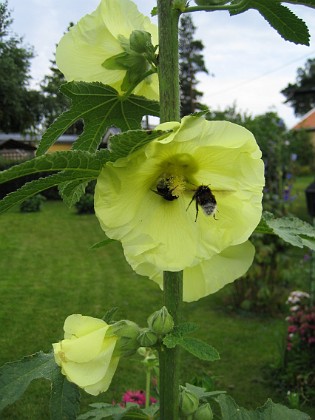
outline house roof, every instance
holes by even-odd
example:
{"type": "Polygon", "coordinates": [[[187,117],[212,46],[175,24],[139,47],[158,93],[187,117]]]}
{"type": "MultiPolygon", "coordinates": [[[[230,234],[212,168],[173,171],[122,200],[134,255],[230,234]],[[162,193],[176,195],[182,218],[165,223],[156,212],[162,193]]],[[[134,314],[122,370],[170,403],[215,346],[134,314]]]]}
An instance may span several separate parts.
{"type": "Polygon", "coordinates": [[[36,150],[36,147],[29,144],[25,142],[19,141],[13,139],[9,139],[7,140],[0,140],[0,150],[4,149],[8,150],[15,149],[32,151],[36,150]]]}
{"type": "Polygon", "coordinates": [[[298,123],[292,128],[295,129],[302,129],[315,130],[315,108],[314,108],[311,110],[302,117],[299,123],[298,123]]]}

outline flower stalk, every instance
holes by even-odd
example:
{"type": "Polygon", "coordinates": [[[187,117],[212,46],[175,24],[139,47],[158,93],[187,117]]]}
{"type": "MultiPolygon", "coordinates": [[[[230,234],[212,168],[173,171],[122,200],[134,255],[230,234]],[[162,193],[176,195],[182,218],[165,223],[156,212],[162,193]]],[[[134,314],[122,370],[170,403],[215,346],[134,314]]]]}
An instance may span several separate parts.
{"type": "MultiPolygon", "coordinates": [[[[180,101],[179,78],[178,34],[178,23],[180,11],[172,8],[172,0],[158,0],[159,52],[159,64],[158,68],[159,76],[160,104],[160,118],[161,122],[174,121],[180,121],[180,101]]],[[[159,352],[160,378],[160,418],[165,420],[169,419],[178,420],[179,406],[179,352],[177,348],[169,349],[162,346],[159,352]]],[[[164,276],[163,280],[164,286],[164,303],[169,312],[172,316],[176,325],[180,319],[183,291],[183,272],[164,272],[164,276]]]]}

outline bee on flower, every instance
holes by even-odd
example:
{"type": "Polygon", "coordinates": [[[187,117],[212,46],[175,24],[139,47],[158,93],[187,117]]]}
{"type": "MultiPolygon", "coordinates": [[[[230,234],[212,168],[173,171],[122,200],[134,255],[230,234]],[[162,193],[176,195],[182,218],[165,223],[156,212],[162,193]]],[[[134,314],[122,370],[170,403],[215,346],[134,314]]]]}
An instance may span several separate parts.
{"type": "Polygon", "coordinates": [[[199,116],[186,116],[179,122],[169,122],[159,125],[156,129],[170,131],[128,156],[105,165],[98,178],[95,194],[95,210],[102,228],[108,237],[121,241],[126,258],[136,272],[148,276],[162,286],[162,271],[184,271],[184,300],[195,300],[214,292],[246,272],[253,260],[254,248],[247,240],[260,221],[262,209],[262,191],[264,184],[264,167],[261,157],[261,152],[252,134],[241,126],[224,121],[208,121],[199,116]],[[210,186],[212,211],[200,212],[196,221],[196,208],[188,205],[196,196],[196,186],[210,186]],[[220,214],[219,218],[208,217],[214,212],[214,206],[220,214]]]}

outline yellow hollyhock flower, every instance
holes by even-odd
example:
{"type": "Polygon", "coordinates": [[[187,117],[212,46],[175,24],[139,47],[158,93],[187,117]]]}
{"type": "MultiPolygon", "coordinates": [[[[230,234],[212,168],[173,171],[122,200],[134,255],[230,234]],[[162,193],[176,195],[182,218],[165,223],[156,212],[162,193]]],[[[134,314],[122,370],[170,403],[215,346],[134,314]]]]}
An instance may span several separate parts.
{"type": "Polygon", "coordinates": [[[244,243],[248,239],[260,220],[262,211],[262,191],[264,183],[264,167],[261,157],[261,152],[252,134],[241,126],[224,121],[208,121],[201,117],[187,116],[180,122],[172,122],[161,124],[157,129],[174,131],[155,140],[132,154],[113,163],[107,163],[102,170],[97,181],[95,193],[95,211],[102,228],[108,237],[122,241],[126,258],[134,268],[141,264],[153,265],[160,271],[177,271],[196,266],[201,262],[209,260],[229,247],[244,243]],[[205,214],[201,199],[196,209],[196,191],[200,185],[210,188],[211,196],[206,198],[210,204],[212,214],[205,214]],[[200,210],[196,219],[197,208],[200,210]]]}
{"type": "MultiPolygon", "coordinates": [[[[200,262],[194,266],[184,268],[183,275],[183,300],[187,302],[195,301],[210,294],[215,293],[226,285],[237,279],[246,273],[252,264],[255,253],[255,249],[249,240],[241,244],[229,247],[208,259],[200,262]]],[[[148,263],[136,257],[129,256],[128,261],[135,271],[139,274],[148,277],[154,281],[163,289],[163,272],[159,268],[148,263]]]]}
{"type": "Polygon", "coordinates": [[[118,365],[119,358],[113,354],[118,337],[111,335],[106,338],[106,332],[110,327],[104,320],[78,314],[73,314],[66,319],[64,325],[65,338],[61,342],[52,344],[56,363],[62,368],[62,373],[66,376],[69,381],[74,383],[85,390],[89,394],[96,395],[107,390],[118,365]]]}
{"type": "MultiPolygon", "coordinates": [[[[143,69],[145,55],[130,49],[130,36],[135,31],[140,31],[133,34],[149,33],[152,37],[151,41],[154,46],[158,44],[158,35],[157,26],[151,23],[149,18],[141,14],[134,3],[129,0],[102,0],[94,12],[85,16],[65,34],[58,44],[56,52],[56,61],[57,65],[68,81],[102,82],[113,87],[120,93],[126,90],[122,85],[127,72],[125,66],[141,62],[143,69]],[[105,64],[111,59],[122,54],[126,54],[125,60],[120,58],[119,64],[115,66],[105,64]]],[[[133,93],[140,96],[144,96],[149,99],[158,100],[158,77],[156,73],[147,77],[135,87],[133,93]]],[[[138,67],[132,73],[137,73],[138,67]]]]}

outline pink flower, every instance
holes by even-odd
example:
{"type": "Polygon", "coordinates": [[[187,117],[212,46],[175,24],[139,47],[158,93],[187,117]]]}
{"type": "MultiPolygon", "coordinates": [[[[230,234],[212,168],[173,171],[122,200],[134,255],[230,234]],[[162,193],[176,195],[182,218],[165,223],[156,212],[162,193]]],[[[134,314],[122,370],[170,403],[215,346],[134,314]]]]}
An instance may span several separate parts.
{"type": "MultiPolygon", "coordinates": [[[[129,390],[123,395],[123,402],[125,403],[130,402],[138,404],[140,407],[144,407],[145,405],[146,396],[144,391],[142,390],[135,391],[129,390]]],[[[153,404],[157,402],[156,398],[150,397],[150,403],[153,404]]]]}
{"type": "Polygon", "coordinates": [[[291,325],[289,326],[288,327],[288,333],[293,333],[297,331],[297,327],[295,325],[291,325]]]}

